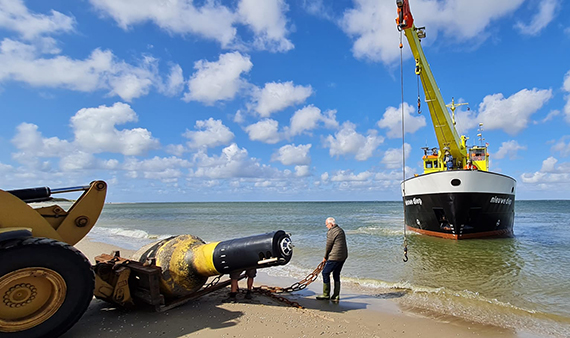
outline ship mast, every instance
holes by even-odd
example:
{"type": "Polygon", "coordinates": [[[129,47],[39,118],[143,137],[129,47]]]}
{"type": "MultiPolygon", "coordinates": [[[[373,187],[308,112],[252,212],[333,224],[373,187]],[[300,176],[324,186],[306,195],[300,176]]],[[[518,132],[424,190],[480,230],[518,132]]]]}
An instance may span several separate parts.
{"type": "MultiPolygon", "coordinates": [[[[467,150],[465,145],[466,137],[459,137],[455,127],[455,121],[451,117],[446,106],[429,65],[423,51],[421,44],[421,39],[425,37],[425,27],[416,27],[413,22],[413,17],[409,8],[408,0],[396,0],[398,11],[398,16],[396,20],[399,30],[403,30],[408,41],[413,55],[416,62],[416,74],[420,76],[425,96],[425,100],[428,105],[432,121],[440,150],[448,149],[453,157],[463,163],[468,157],[467,150]]],[[[462,105],[453,103],[451,107],[454,111],[457,106],[462,105]]]]}

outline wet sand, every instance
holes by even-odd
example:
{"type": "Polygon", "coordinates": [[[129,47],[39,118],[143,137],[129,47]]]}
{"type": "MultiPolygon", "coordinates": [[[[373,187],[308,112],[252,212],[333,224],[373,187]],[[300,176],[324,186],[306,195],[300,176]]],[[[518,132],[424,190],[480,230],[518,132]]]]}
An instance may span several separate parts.
{"type": "MultiPolygon", "coordinates": [[[[509,337],[527,338],[531,336],[496,327],[466,322],[451,316],[446,318],[412,309],[403,309],[392,299],[403,296],[397,292],[372,295],[363,293],[356,288],[344,283],[339,304],[316,300],[314,296],[320,293],[322,285],[320,278],[305,290],[282,295],[291,301],[299,303],[304,309],[293,307],[271,297],[256,293],[251,301],[244,299],[243,294],[238,294],[238,303],[223,303],[229,292],[229,287],[214,292],[176,308],[160,313],[147,309],[125,310],[95,298],[80,321],[62,337],[68,338],[113,337],[264,337],[308,337],[329,336],[352,337],[509,337]]],[[[129,257],[133,252],[102,243],[94,242],[85,239],[76,245],[91,261],[99,254],[120,250],[123,257],[129,257]]],[[[260,270],[253,286],[268,285],[286,287],[297,281],[290,278],[278,278],[270,276],[260,270]]],[[[245,280],[241,280],[239,288],[245,288],[245,280]]]]}

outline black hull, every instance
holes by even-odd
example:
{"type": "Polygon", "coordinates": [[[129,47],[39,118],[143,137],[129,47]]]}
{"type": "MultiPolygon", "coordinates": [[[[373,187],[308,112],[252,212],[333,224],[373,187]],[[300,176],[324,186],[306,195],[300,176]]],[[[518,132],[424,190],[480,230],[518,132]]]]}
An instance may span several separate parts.
{"type": "Polygon", "coordinates": [[[507,176],[484,172],[477,172],[473,175],[468,172],[443,172],[426,175],[441,174],[425,179],[419,176],[406,181],[414,194],[405,194],[404,200],[405,222],[407,229],[428,235],[453,239],[461,239],[491,237],[509,237],[513,235],[515,197],[514,192],[514,179],[507,176]],[[451,180],[460,181],[458,187],[450,184],[451,180]]]}

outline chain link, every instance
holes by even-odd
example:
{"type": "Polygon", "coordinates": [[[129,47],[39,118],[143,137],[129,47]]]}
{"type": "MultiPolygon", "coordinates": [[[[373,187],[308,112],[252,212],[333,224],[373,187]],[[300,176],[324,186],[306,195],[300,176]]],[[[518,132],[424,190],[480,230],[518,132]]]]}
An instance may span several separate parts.
{"type": "Polygon", "coordinates": [[[202,287],[202,290],[207,289],[216,285],[220,282],[221,278],[224,275],[218,275],[209,282],[209,283],[202,287]]]}
{"type": "Polygon", "coordinates": [[[314,271],[307,275],[305,278],[298,282],[293,283],[291,286],[285,288],[281,287],[262,285],[258,287],[254,287],[252,291],[258,293],[271,297],[277,300],[287,304],[291,306],[303,309],[304,307],[299,304],[298,302],[294,302],[282,296],[278,296],[277,294],[285,293],[289,293],[302,290],[306,288],[310,284],[316,280],[322,271],[324,267],[326,262],[323,261],[316,267],[314,271]]]}

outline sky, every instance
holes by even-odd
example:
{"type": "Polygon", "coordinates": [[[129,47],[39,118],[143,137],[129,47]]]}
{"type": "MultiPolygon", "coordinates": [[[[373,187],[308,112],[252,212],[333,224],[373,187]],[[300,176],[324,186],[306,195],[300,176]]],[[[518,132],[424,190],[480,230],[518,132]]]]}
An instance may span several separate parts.
{"type": "MultiPolygon", "coordinates": [[[[399,48],[400,35],[394,21],[397,14],[395,0],[120,0],[0,0],[0,188],[5,190],[44,186],[56,188],[84,185],[94,180],[105,180],[109,187],[106,202],[266,201],[399,201],[401,179],[422,172],[422,147],[438,146],[422,89],[421,108],[417,111],[418,83],[409,45],[399,48]],[[405,133],[402,139],[401,117],[404,116],[405,133]]],[[[517,199],[569,199],[570,191],[570,4],[561,0],[409,0],[416,26],[426,26],[427,37],[421,43],[444,99],[466,104],[456,110],[457,131],[469,137],[468,145],[478,145],[478,123],[483,123],[483,142],[488,143],[492,170],[517,179],[517,199]]]]}

